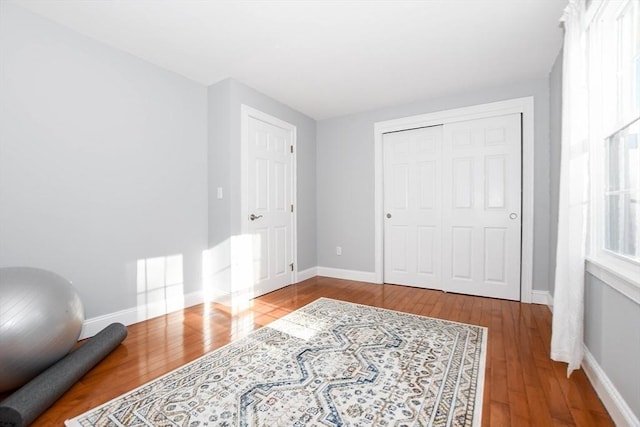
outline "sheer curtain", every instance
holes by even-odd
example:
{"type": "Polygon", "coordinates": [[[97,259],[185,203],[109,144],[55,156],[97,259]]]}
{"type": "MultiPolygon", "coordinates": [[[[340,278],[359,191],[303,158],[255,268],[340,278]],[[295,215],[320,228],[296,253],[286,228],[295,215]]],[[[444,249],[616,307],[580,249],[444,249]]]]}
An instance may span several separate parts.
{"type": "Polygon", "coordinates": [[[588,224],[588,198],[589,192],[588,155],[589,151],[588,134],[587,35],[585,25],[585,0],[570,0],[562,18],[565,30],[563,58],[562,121],[558,238],[556,262],[554,302],[551,347],[551,359],[568,363],[567,375],[580,367],[583,355],[583,328],[585,261],[588,224]]]}

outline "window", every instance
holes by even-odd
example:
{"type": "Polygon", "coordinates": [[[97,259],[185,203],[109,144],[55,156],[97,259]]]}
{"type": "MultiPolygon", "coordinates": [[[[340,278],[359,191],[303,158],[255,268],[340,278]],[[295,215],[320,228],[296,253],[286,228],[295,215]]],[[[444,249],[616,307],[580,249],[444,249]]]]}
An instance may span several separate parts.
{"type": "Polygon", "coordinates": [[[605,177],[606,181],[604,195],[604,249],[616,255],[626,257],[636,262],[640,261],[640,150],[639,146],[640,120],[635,122],[619,131],[605,141],[605,177]]]}
{"type": "Polygon", "coordinates": [[[616,78],[617,82],[617,122],[622,123],[637,119],[640,111],[640,22],[640,3],[636,1],[628,1],[616,20],[617,62],[616,78]]]}
{"type": "Polygon", "coordinates": [[[590,260],[640,284],[640,67],[640,2],[636,0],[611,2],[590,2],[591,18],[588,37],[589,113],[589,135],[591,150],[591,197],[592,239],[590,260]]]}

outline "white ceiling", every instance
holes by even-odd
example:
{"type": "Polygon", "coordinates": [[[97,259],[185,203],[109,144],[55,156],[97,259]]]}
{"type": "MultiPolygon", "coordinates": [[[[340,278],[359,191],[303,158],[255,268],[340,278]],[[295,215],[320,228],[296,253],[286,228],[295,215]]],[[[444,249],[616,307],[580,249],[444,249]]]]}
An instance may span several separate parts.
{"type": "Polygon", "coordinates": [[[500,86],[524,80],[546,78],[561,46],[562,33],[559,19],[568,0],[417,0],[411,1],[355,0],[347,1],[325,0],[253,1],[187,0],[15,0],[17,4],[86,35],[206,85],[231,77],[318,120],[473,89],[500,86]]]}

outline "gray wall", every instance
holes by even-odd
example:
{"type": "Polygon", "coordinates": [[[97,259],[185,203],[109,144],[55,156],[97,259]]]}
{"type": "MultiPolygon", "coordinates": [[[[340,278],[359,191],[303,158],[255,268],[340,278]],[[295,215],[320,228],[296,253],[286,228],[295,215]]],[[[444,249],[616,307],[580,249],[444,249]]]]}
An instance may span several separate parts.
{"type": "Polygon", "coordinates": [[[634,413],[636,418],[640,418],[640,365],[638,358],[640,351],[640,305],[620,293],[587,272],[586,277],[585,300],[585,319],[584,342],[590,352],[634,413]]]}
{"type": "Polygon", "coordinates": [[[555,286],[555,275],[557,244],[558,220],[558,207],[560,172],[561,142],[561,134],[562,128],[561,124],[562,114],[562,57],[563,53],[561,49],[552,68],[549,79],[550,95],[550,117],[549,126],[550,148],[550,165],[549,169],[550,189],[549,252],[549,288],[552,295],[554,294],[555,286]]]}
{"type": "Polygon", "coordinates": [[[213,252],[212,259],[213,266],[212,270],[214,294],[229,294],[229,238],[240,233],[241,228],[240,207],[241,202],[240,195],[240,138],[241,105],[247,105],[296,126],[297,139],[296,143],[297,179],[297,235],[298,271],[317,266],[316,242],[316,121],[234,80],[228,79],[209,87],[209,174],[208,178],[209,192],[209,246],[213,252]],[[217,199],[216,193],[219,186],[223,191],[223,199],[217,199]]]}
{"type": "Polygon", "coordinates": [[[219,291],[226,294],[229,275],[229,238],[240,230],[240,106],[244,103],[297,126],[297,193],[298,271],[316,266],[316,121],[236,81],[227,80],[207,88],[104,45],[15,6],[1,2],[0,42],[2,67],[0,71],[0,266],[26,265],[53,270],[73,281],[85,304],[87,319],[134,307],[139,303],[137,289],[138,260],[177,255],[183,256],[183,294],[209,290],[202,276],[213,272],[219,291]],[[217,187],[223,190],[223,199],[217,199],[217,187]],[[214,258],[218,264],[206,264],[214,258]],[[215,257],[206,256],[216,250],[215,257]]]}
{"type": "Polygon", "coordinates": [[[375,122],[414,115],[534,95],[535,134],[534,245],[534,289],[547,290],[549,278],[549,88],[547,78],[483,90],[466,91],[443,98],[426,100],[406,105],[325,120],[318,122],[317,156],[318,234],[318,266],[374,272],[374,146],[373,127],[375,122]],[[335,246],[342,246],[342,256],[336,256],[335,246]]]}
{"type": "Polygon", "coordinates": [[[88,318],[133,307],[137,305],[136,270],[137,260],[182,254],[184,293],[200,291],[202,252],[207,247],[207,118],[207,93],[205,87],[110,48],[5,2],[0,3],[0,266],[25,265],[52,270],[71,280],[81,295],[88,318]]]}
{"type": "Polygon", "coordinates": [[[208,203],[208,243],[211,248],[229,238],[230,234],[231,209],[229,192],[231,175],[230,156],[231,147],[230,124],[231,119],[230,100],[230,87],[229,80],[215,85],[209,86],[208,91],[208,190],[209,194],[208,203]],[[223,199],[217,199],[217,190],[219,186],[223,191],[223,199]]]}

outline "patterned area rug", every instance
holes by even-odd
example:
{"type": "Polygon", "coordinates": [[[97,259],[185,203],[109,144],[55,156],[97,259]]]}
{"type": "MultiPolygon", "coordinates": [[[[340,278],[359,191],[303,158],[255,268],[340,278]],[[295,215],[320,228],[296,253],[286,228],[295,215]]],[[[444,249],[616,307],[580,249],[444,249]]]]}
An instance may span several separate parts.
{"type": "Polygon", "coordinates": [[[238,340],[206,355],[137,389],[66,422],[67,426],[428,426],[480,426],[487,331],[484,327],[452,322],[329,299],[322,298],[238,340]]]}

